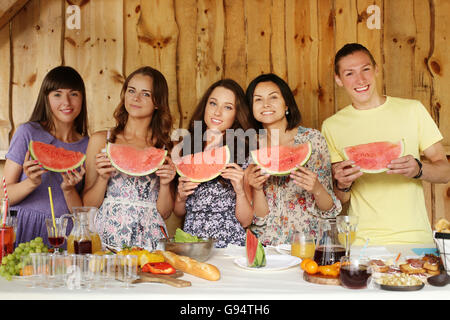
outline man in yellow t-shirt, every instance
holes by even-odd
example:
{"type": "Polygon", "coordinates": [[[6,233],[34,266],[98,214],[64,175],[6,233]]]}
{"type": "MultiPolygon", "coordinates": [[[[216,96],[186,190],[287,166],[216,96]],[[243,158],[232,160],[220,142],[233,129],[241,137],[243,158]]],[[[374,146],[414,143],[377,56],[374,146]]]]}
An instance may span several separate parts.
{"type": "Polygon", "coordinates": [[[416,243],[429,244],[433,243],[431,227],[428,219],[421,180],[425,180],[434,183],[447,183],[450,179],[450,168],[441,141],[443,137],[424,106],[418,101],[379,95],[377,90],[376,77],[378,70],[372,55],[364,46],[355,43],[345,45],[335,56],[335,79],[337,84],[345,89],[353,103],[324,121],[322,131],[327,141],[333,166],[334,190],[337,196],[343,203],[350,200],[349,215],[359,216],[356,244],[361,245],[370,237],[370,244],[411,244],[416,243]],[[379,141],[397,142],[403,139],[404,145],[404,156],[394,160],[388,166],[388,171],[375,174],[364,173],[350,160],[344,160],[343,147],[379,141]],[[419,159],[421,151],[430,163],[422,163],[419,159]]]}

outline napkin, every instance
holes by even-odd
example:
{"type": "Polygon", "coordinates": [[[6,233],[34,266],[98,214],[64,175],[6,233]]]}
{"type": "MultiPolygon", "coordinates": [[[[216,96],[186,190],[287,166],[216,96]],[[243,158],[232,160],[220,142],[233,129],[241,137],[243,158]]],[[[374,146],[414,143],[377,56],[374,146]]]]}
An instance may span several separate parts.
{"type": "Polygon", "coordinates": [[[245,246],[241,246],[233,244],[227,244],[229,245],[225,248],[224,249],[223,254],[227,256],[235,257],[239,257],[246,256],[246,250],[245,246]]]}
{"type": "Polygon", "coordinates": [[[413,248],[412,251],[419,256],[425,255],[426,254],[430,254],[439,255],[439,254],[436,248],[413,248]]]}

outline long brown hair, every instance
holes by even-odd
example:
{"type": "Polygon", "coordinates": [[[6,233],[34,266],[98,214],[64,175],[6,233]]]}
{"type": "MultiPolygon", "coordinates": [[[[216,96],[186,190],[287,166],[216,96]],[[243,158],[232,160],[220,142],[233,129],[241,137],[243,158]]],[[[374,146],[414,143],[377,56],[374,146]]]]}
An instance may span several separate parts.
{"type": "MultiPolygon", "coordinates": [[[[222,87],[232,91],[235,97],[235,103],[236,113],[234,121],[232,125],[229,129],[235,130],[238,129],[242,129],[244,131],[255,126],[251,123],[251,119],[247,105],[245,93],[238,83],[231,79],[223,79],[217,81],[210,86],[205,92],[196,107],[190,120],[188,130],[192,138],[194,135],[194,127],[195,121],[201,121],[202,126],[202,138],[207,128],[204,118],[207,103],[210,96],[214,89],[218,87],[222,87]]],[[[234,136],[234,141],[227,141],[227,135],[223,141],[223,145],[233,143],[234,149],[239,145],[234,136]]],[[[246,138],[245,145],[244,156],[248,158],[248,141],[246,138]]],[[[237,159],[237,153],[235,149],[230,151],[234,152],[233,159],[237,159]]],[[[194,153],[194,143],[191,143],[191,153],[194,153]]],[[[202,142],[202,151],[203,151],[207,141],[202,142]]]]}
{"type": "Polygon", "coordinates": [[[128,113],[125,107],[125,94],[131,79],[138,74],[151,77],[153,81],[152,95],[153,104],[158,108],[154,110],[149,127],[152,135],[150,138],[152,142],[155,141],[154,146],[158,148],[166,148],[171,151],[173,144],[170,138],[170,132],[172,128],[172,118],[169,106],[169,97],[167,81],[161,72],[148,66],[144,66],[131,73],[126,79],[123,85],[120,96],[120,102],[116,108],[113,115],[116,121],[116,126],[112,129],[110,142],[115,142],[116,136],[123,132],[128,119],[128,113]]]}
{"type": "Polygon", "coordinates": [[[83,79],[77,71],[71,67],[67,66],[58,66],[47,73],[43,80],[34,109],[29,119],[30,122],[38,122],[46,131],[50,132],[55,129],[50,104],[48,98],[50,92],[60,89],[70,89],[80,91],[82,96],[82,104],[80,113],[74,121],[74,125],[76,132],[83,136],[88,135],[88,123],[85,86],[83,79]]]}

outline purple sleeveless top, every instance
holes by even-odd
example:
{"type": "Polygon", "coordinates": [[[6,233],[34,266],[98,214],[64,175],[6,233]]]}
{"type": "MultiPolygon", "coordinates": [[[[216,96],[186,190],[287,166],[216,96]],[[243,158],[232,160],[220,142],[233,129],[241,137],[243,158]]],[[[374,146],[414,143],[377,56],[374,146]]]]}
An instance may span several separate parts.
{"type": "MultiPolygon", "coordinates": [[[[61,173],[47,172],[42,175],[42,183],[22,201],[10,207],[10,210],[17,210],[17,218],[16,244],[29,241],[39,236],[43,238],[44,242],[48,245],[47,233],[44,219],[51,216],[50,201],[47,187],[51,186],[55,217],[59,217],[69,212],[63,193],[60,186],[62,182],[62,177],[61,173]]],[[[12,139],[10,145],[6,158],[22,166],[23,164],[30,140],[39,141],[69,150],[86,153],[89,137],[85,136],[77,142],[67,143],[58,140],[53,136],[42,128],[40,124],[35,122],[29,122],[19,126],[12,139]]],[[[80,193],[83,187],[84,180],[75,187],[80,193]]],[[[72,227],[71,219],[68,221],[67,234],[69,233],[72,227]]],[[[27,177],[22,170],[20,181],[24,181],[27,177]]]]}

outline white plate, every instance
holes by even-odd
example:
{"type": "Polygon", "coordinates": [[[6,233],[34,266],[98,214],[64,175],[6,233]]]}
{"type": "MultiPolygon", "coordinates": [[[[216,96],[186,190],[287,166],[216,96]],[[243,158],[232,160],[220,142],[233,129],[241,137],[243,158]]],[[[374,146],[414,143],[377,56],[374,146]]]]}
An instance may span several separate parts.
{"type": "Polygon", "coordinates": [[[291,245],[289,244],[281,244],[277,246],[276,245],[275,250],[279,253],[285,255],[290,255],[291,249],[291,245]]]}
{"type": "Polygon", "coordinates": [[[247,266],[247,258],[245,257],[238,258],[234,260],[234,263],[240,267],[248,270],[257,271],[270,271],[283,270],[297,265],[301,263],[301,259],[300,258],[288,255],[266,255],[266,266],[258,268],[250,267],[247,266]]]}

